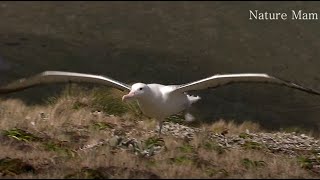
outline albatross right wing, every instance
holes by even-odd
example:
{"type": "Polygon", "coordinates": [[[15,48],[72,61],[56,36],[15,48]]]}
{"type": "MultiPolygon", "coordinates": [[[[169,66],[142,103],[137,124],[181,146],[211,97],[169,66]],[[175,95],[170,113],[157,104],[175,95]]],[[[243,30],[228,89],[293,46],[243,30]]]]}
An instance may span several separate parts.
{"type": "Polygon", "coordinates": [[[320,95],[320,92],[313,89],[304,87],[300,85],[287,81],[271,76],[267,74],[245,73],[241,74],[228,74],[216,75],[206,78],[193,82],[185,84],[179,85],[175,85],[171,93],[191,91],[205,89],[215,88],[226,85],[230,84],[239,83],[268,83],[280,85],[285,86],[303,91],[313,94],[318,95],[320,95]]]}
{"type": "Polygon", "coordinates": [[[55,83],[66,83],[70,82],[81,83],[92,83],[110,86],[118,89],[122,91],[130,91],[131,87],[130,86],[126,84],[107,77],[103,76],[88,74],[71,72],[55,71],[46,71],[28,78],[26,78],[20,79],[9,84],[4,86],[0,87],[0,94],[2,94],[14,92],[40,85],[55,83]]]}

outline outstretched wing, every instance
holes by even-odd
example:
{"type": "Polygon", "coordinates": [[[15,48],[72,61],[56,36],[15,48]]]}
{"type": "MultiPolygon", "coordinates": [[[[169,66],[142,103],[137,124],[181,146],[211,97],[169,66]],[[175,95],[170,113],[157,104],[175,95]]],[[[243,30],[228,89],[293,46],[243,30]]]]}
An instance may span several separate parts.
{"type": "Polygon", "coordinates": [[[301,86],[297,84],[274,77],[270,76],[267,74],[256,74],[252,73],[248,74],[247,73],[245,74],[232,74],[216,75],[203,79],[193,82],[185,84],[174,86],[174,89],[170,92],[172,93],[179,92],[183,92],[195,90],[207,89],[212,88],[216,88],[225,85],[235,83],[269,83],[281,85],[286,86],[304,91],[310,93],[318,95],[320,95],[320,92],[312,89],[301,86]]]}
{"type": "Polygon", "coordinates": [[[113,87],[123,91],[130,91],[131,87],[128,85],[107,77],[97,75],[78,73],[73,72],[51,71],[46,71],[28,78],[24,78],[8,84],[4,86],[0,87],[0,93],[9,93],[18,91],[40,85],[54,83],[65,83],[69,82],[84,83],[92,83],[105,85],[113,87]]]}

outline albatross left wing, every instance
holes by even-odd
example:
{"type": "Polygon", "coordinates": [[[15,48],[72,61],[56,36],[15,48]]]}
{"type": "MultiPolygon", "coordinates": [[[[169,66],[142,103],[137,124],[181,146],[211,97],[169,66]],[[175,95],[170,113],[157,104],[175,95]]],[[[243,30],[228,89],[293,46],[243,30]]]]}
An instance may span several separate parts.
{"type": "Polygon", "coordinates": [[[65,83],[69,82],[84,83],[92,83],[110,86],[118,89],[124,91],[128,91],[132,90],[130,86],[124,83],[115,80],[108,77],[96,75],[79,73],[72,72],[54,71],[46,71],[28,78],[24,78],[8,84],[8,85],[0,87],[0,94],[15,92],[36,86],[45,84],[56,83],[65,83]]]}
{"type": "Polygon", "coordinates": [[[313,94],[320,95],[320,92],[313,89],[304,87],[297,84],[274,77],[267,74],[247,73],[244,73],[240,74],[230,74],[216,75],[203,79],[189,83],[180,85],[173,86],[176,87],[170,92],[172,93],[179,92],[183,92],[197,90],[215,88],[226,85],[236,83],[268,83],[280,85],[285,86],[303,91],[313,94]]]}

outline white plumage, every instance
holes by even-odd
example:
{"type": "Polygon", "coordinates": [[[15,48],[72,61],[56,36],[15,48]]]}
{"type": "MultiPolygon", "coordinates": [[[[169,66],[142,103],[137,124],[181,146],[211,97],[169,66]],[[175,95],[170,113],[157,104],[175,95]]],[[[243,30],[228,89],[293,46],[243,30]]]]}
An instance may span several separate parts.
{"type": "Polygon", "coordinates": [[[21,79],[0,88],[0,93],[9,93],[44,84],[55,83],[75,82],[82,83],[93,83],[105,85],[113,87],[123,91],[127,91],[130,92],[122,97],[122,101],[131,100],[137,100],[141,111],[147,116],[155,118],[159,121],[159,134],[161,134],[162,123],[165,118],[169,116],[180,112],[186,110],[185,119],[188,121],[195,119],[188,111],[191,105],[201,99],[199,96],[192,96],[187,94],[187,92],[192,91],[211,88],[216,88],[225,85],[235,83],[269,83],[286,86],[292,88],[304,91],[313,94],[320,95],[320,92],[312,89],[303,87],[294,83],[270,76],[266,74],[256,74],[252,73],[240,74],[232,74],[216,75],[186,84],[178,85],[170,85],[152,84],[136,83],[130,86],[128,84],[117,81],[108,77],[96,75],[70,72],[54,71],[46,71],[44,72],[29,78],[21,79]]]}

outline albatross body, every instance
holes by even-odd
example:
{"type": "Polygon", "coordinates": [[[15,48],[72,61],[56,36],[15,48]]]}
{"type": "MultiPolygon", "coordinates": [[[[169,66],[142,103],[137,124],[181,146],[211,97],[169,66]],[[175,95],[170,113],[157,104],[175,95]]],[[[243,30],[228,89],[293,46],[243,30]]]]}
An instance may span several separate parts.
{"type": "Polygon", "coordinates": [[[307,92],[316,95],[320,95],[320,92],[315,90],[298,85],[294,83],[270,76],[266,74],[249,73],[216,75],[189,83],[178,85],[147,84],[141,83],[136,83],[131,86],[105,76],[103,76],[71,72],[53,71],[46,71],[31,77],[18,80],[0,88],[0,94],[11,93],[39,85],[54,83],[64,83],[68,82],[83,83],[92,83],[110,86],[129,93],[123,96],[121,100],[125,101],[136,100],[138,103],[141,110],[145,115],[158,120],[159,122],[159,136],[161,133],[162,123],[165,118],[171,115],[184,111],[186,112],[185,117],[186,120],[193,120],[193,116],[187,112],[192,104],[200,100],[200,96],[190,96],[187,92],[205,89],[216,88],[225,85],[236,83],[268,83],[285,86],[307,92]]]}
{"type": "MultiPolygon", "coordinates": [[[[137,83],[132,85],[131,91],[126,95],[123,96],[122,100],[124,101],[133,99],[137,99],[140,108],[143,113],[147,116],[155,118],[159,120],[160,125],[159,134],[161,131],[162,123],[165,118],[171,115],[176,114],[182,111],[190,109],[192,103],[194,103],[200,99],[199,95],[198,97],[191,96],[185,93],[174,93],[176,94],[171,93],[175,88],[172,86],[167,86],[159,84],[151,84],[137,83]]],[[[186,114],[186,118],[189,122],[193,118],[187,111],[186,114]]]]}
{"type": "MultiPolygon", "coordinates": [[[[164,85],[158,84],[149,84],[137,83],[132,86],[132,93],[142,91],[144,95],[138,98],[138,103],[142,111],[145,115],[159,119],[164,118],[171,115],[181,111],[187,108],[191,104],[186,94],[182,94],[180,93],[174,96],[169,93],[170,87],[164,85]]],[[[129,94],[123,96],[123,101],[129,100],[136,96],[133,94],[129,94]]]]}

